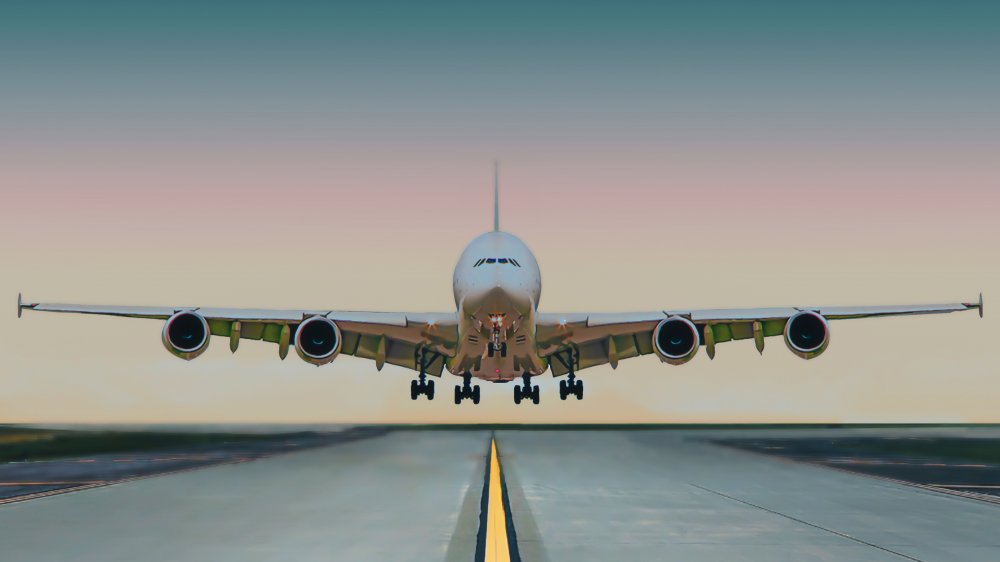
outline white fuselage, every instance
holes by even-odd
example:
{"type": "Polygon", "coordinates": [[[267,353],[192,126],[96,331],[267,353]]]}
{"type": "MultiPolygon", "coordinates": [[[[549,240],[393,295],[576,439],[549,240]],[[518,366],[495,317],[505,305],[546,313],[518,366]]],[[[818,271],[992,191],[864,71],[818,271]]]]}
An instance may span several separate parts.
{"type": "Polygon", "coordinates": [[[448,361],[448,371],[459,375],[468,373],[477,378],[494,381],[508,381],[527,374],[534,375],[541,374],[547,367],[546,360],[538,356],[535,340],[535,318],[541,291],[540,271],[534,255],[520,239],[506,232],[492,231],[475,238],[464,250],[455,268],[453,280],[454,295],[459,318],[458,329],[459,338],[455,356],[448,361]]]}

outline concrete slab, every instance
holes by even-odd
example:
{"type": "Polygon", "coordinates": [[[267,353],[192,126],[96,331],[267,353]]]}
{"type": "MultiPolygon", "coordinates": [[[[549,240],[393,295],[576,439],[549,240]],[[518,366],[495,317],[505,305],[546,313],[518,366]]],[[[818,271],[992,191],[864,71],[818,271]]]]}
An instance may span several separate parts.
{"type": "Polygon", "coordinates": [[[0,507],[0,557],[4,562],[31,561],[158,561],[199,560],[231,561],[342,560],[414,560],[473,559],[453,550],[468,548],[469,540],[452,540],[457,531],[459,515],[470,485],[482,490],[482,458],[489,440],[487,431],[397,431],[381,437],[274,457],[245,464],[221,466],[7,505],[0,507]]]}
{"type": "Polygon", "coordinates": [[[497,434],[509,487],[518,486],[525,502],[514,512],[515,526],[538,529],[520,548],[554,560],[874,560],[1000,560],[1000,539],[996,532],[1000,514],[999,506],[939,494],[810,465],[785,461],[705,443],[711,432],[683,431],[504,431],[497,434]]]}

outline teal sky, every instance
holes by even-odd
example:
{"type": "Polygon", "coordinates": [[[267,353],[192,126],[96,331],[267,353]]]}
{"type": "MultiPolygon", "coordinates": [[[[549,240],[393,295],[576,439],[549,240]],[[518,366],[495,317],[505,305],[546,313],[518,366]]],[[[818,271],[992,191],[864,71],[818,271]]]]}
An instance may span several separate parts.
{"type": "Polygon", "coordinates": [[[750,2],[546,3],[282,2],[97,2],[8,2],[0,18],[0,69],[4,83],[0,113],[7,138],[125,140],[137,135],[153,140],[196,138],[223,140],[249,136],[341,142],[411,142],[417,138],[451,145],[481,142],[642,144],[794,139],[806,142],[919,142],[946,137],[949,143],[996,143],[1000,121],[1000,5],[993,2],[750,2]]]}

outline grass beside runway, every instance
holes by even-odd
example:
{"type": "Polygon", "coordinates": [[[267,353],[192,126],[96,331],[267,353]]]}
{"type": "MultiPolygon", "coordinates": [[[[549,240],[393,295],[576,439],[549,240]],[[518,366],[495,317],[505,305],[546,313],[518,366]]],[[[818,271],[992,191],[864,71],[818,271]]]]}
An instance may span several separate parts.
{"type": "Polygon", "coordinates": [[[278,434],[196,433],[146,431],[60,430],[0,426],[0,462],[23,462],[107,453],[120,453],[146,451],[166,448],[214,445],[229,443],[261,441],[267,439],[314,435],[309,432],[278,434]]]}
{"type": "Polygon", "coordinates": [[[906,437],[908,438],[856,440],[848,445],[859,450],[874,453],[883,453],[919,457],[933,457],[950,460],[961,460],[976,461],[988,463],[1000,463],[1000,440],[987,438],[951,438],[929,437],[906,437]]]}
{"type": "Polygon", "coordinates": [[[817,464],[840,470],[946,491],[961,490],[965,496],[995,502],[1000,495],[1000,438],[980,436],[975,437],[957,436],[897,434],[887,432],[879,436],[804,436],[771,438],[758,436],[745,438],[733,437],[714,439],[714,443],[802,462],[817,464]]]}

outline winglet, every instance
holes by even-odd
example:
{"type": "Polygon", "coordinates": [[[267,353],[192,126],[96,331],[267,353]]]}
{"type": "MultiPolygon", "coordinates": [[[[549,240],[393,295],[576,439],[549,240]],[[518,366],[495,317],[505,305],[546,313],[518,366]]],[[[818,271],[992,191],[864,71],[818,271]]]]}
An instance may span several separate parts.
{"type": "Polygon", "coordinates": [[[22,303],[22,295],[19,291],[18,295],[17,306],[17,317],[21,319],[23,306],[22,303]]]}
{"type": "Polygon", "coordinates": [[[980,292],[979,297],[978,303],[975,302],[971,303],[961,303],[966,307],[966,310],[971,309],[978,309],[978,313],[981,319],[983,317],[984,311],[983,299],[982,292],[980,292]]]}
{"type": "Polygon", "coordinates": [[[498,178],[499,172],[499,164],[495,160],[494,165],[494,231],[500,231],[499,224],[499,182],[498,178]]]}

